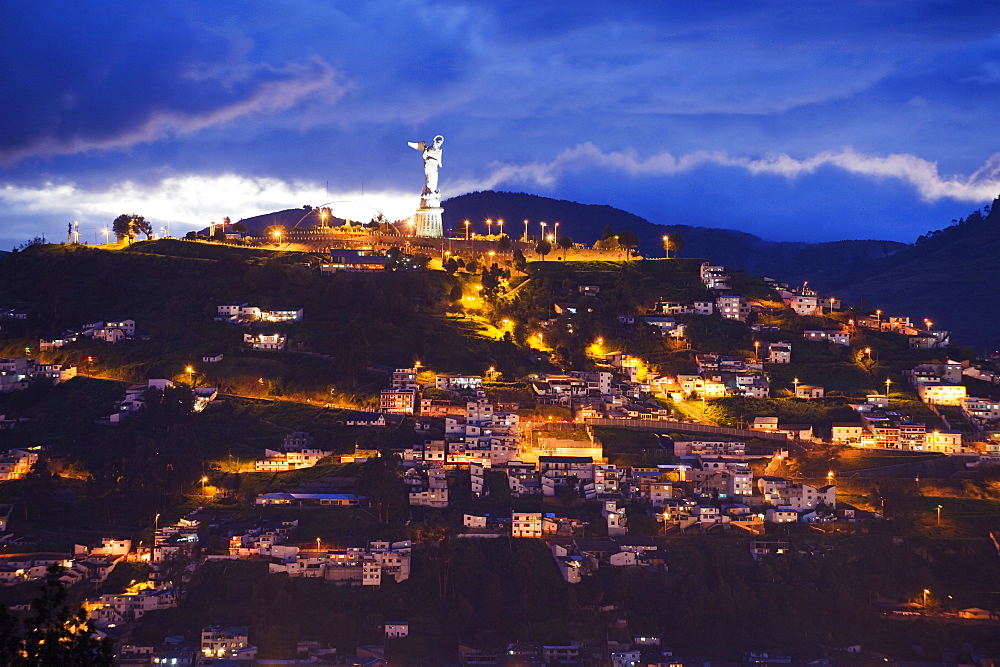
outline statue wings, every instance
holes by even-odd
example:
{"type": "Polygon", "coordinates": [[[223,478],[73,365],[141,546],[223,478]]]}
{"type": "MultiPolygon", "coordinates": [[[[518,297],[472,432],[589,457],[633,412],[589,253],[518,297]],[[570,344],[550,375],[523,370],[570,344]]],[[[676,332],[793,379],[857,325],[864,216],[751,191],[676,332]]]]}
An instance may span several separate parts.
{"type": "Polygon", "coordinates": [[[426,142],[421,141],[419,142],[408,142],[408,146],[417,150],[422,151],[426,150],[426,142]]]}

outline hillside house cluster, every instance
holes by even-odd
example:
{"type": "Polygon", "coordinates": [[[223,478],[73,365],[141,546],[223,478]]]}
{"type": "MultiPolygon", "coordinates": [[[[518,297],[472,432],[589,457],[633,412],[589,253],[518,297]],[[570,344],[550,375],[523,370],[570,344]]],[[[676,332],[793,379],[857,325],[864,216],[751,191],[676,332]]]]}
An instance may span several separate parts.
{"type": "MultiPolygon", "coordinates": [[[[112,424],[116,424],[139,412],[145,405],[145,393],[153,388],[162,392],[176,386],[171,380],[163,378],[148,379],[147,384],[133,384],[126,387],[124,397],[116,402],[112,412],[108,417],[108,421],[112,424]]],[[[192,391],[193,397],[192,412],[201,412],[218,397],[218,388],[210,387],[199,387],[192,391]]]]}
{"type": "Polygon", "coordinates": [[[301,322],[303,318],[303,308],[266,309],[247,303],[226,303],[217,305],[217,315],[214,321],[241,324],[257,322],[281,323],[279,322],[301,322]]]}
{"type": "Polygon", "coordinates": [[[897,449],[901,450],[938,452],[946,454],[957,454],[963,451],[961,432],[937,429],[929,430],[926,423],[914,420],[909,416],[897,410],[891,410],[884,396],[876,396],[867,403],[853,406],[860,417],[860,423],[833,423],[832,428],[832,443],[865,448],[897,449]]]}
{"type": "Polygon", "coordinates": [[[806,285],[799,288],[790,290],[785,286],[777,285],[777,290],[784,304],[789,307],[799,316],[821,316],[829,312],[841,310],[841,301],[833,297],[824,297],[806,285]]]}
{"type": "Polygon", "coordinates": [[[727,396],[747,396],[757,398],[766,398],[770,396],[770,384],[763,372],[763,365],[751,359],[713,354],[701,354],[696,356],[698,367],[698,374],[677,374],[676,379],[676,389],[670,394],[677,400],[695,395],[706,398],[719,398],[727,396]]]}
{"type": "Polygon", "coordinates": [[[51,339],[39,339],[39,351],[49,351],[58,349],[84,338],[112,343],[136,339],[136,322],[131,319],[116,321],[98,321],[84,324],[76,329],[66,329],[59,337],[51,339]]]}
{"type": "Polygon", "coordinates": [[[959,406],[967,396],[966,387],[962,385],[963,369],[960,363],[950,361],[939,364],[922,364],[915,367],[906,372],[909,381],[916,391],[921,400],[927,403],[937,405],[959,406]]]}
{"type": "Polygon", "coordinates": [[[391,577],[397,582],[405,581],[410,575],[412,542],[371,541],[366,546],[332,550],[302,551],[295,549],[287,553],[284,558],[273,557],[268,566],[271,573],[286,573],[292,577],[309,577],[322,579],[326,582],[339,585],[381,586],[383,576],[391,577]]]}
{"type": "Polygon", "coordinates": [[[32,380],[44,378],[49,380],[54,384],[67,381],[77,375],[77,367],[66,364],[60,364],[44,363],[37,360],[22,357],[0,359],[0,392],[9,392],[22,390],[27,388],[32,380]]]}
{"type": "Polygon", "coordinates": [[[31,448],[17,448],[11,449],[0,456],[0,482],[8,481],[22,478],[32,470],[39,460],[39,453],[40,447],[33,447],[31,448]]]}
{"type": "Polygon", "coordinates": [[[280,333],[257,333],[259,334],[243,333],[243,341],[246,346],[252,349],[261,350],[284,350],[287,346],[287,335],[280,333]]]}

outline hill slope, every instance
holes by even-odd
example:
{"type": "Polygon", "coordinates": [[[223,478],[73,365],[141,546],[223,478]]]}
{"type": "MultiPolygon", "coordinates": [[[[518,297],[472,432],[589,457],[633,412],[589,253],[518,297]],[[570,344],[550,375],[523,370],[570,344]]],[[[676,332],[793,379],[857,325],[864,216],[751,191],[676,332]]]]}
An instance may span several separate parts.
{"type": "Polygon", "coordinates": [[[832,289],[847,298],[881,306],[885,310],[921,318],[927,317],[942,327],[958,332],[962,343],[994,347],[1000,344],[1000,273],[1000,197],[983,214],[977,211],[958,223],[920,238],[917,242],[882,262],[871,263],[856,275],[841,275],[830,280],[819,282],[820,286],[832,289]]]}
{"type": "Polygon", "coordinates": [[[531,233],[537,235],[539,221],[560,221],[560,232],[579,242],[591,244],[600,237],[607,225],[617,232],[627,228],[641,239],[640,251],[648,257],[663,257],[662,236],[679,234],[685,242],[681,257],[708,257],[712,262],[793,283],[815,279],[822,275],[839,275],[854,265],[889,256],[907,245],[893,241],[849,240],[825,243],[773,242],[741,231],[682,225],[658,225],[633,214],[605,205],[590,205],[520,193],[486,191],[466,194],[445,201],[444,228],[457,228],[465,218],[482,228],[485,218],[504,219],[507,223],[506,231],[513,237],[523,234],[523,219],[531,220],[531,233]]]}

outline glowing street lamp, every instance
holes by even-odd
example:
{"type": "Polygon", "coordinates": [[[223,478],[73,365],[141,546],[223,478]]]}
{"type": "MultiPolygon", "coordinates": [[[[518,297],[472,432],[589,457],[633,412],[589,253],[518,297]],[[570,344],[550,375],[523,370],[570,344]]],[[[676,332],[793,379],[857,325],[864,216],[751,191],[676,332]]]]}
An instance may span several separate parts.
{"type": "Polygon", "coordinates": [[[492,234],[492,228],[493,220],[488,218],[486,221],[488,232],[487,236],[491,236],[492,234]]]}
{"type": "Polygon", "coordinates": [[[937,519],[936,523],[938,527],[941,525],[941,515],[942,505],[938,504],[940,505],[936,505],[937,519]]]}
{"type": "Polygon", "coordinates": [[[885,381],[886,389],[886,396],[887,400],[889,398],[890,386],[892,382],[888,377],[885,381]]]}
{"type": "Polygon", "coordinates": [[[929,589],[924,588],[922,592],[923,594],[923,603],[922,605],[925,609],[927,605],[927,598],[930,593],[929,589]]]}
{"type": "Polygon", "coordinates": [[[205,485],[207,481],[208,483],[208,478],[207,476],[203,476],[200,481],[201,482],[202,492],[203,496],[205,493],[205,485]]]}
{"type": "Polygon", "coordinates": [[[554,232],[553,236],[555,240],[558,240],[559,236],[558,235],[558,228],[560,224],[558,221],[554,223],[554,232]]]}
{"type": "Polygon", "coordinates": [[[933,322],[928,319],[925,319],[924,321],[925,323],[926,329],[929,333],[931,330],[931,328],[933,324],[933,322]]]}
{"type": "Polygon", "coordinates": [[[530,220],[526,219],[523,221],[525,228],[523,239],[526,243],[528,239],[529,227],[529,221],[530,220]]]}
{"type": "Polygon", "coordinates": [[[272,232],[272,234],[276,240],[276,245],[280,245],[281,241],[281,229],[277,229],[272,232]]]}
{"type": "Polygon", "coordinates": [[[596,340],[596,344],[600,346],[601,345],[603,345],[603,339],[602,337],[598,337],[596,340]]]}
{"type": "Polygon", "coordinates": [[[540,241],[544,239],[545,237],[545,227],[547,226],[547,222],[541,221],[540,224],[541,230],[540,241]]]}
{"type": "Polygon", "coordinates": [[[794,393],[797,397],[797,387],[800,381],[797,377],[793,379],[794,393]]]}
{"type": "Polygon", "coordinates": [[[194,370],[192,366],[187,366],[185,370],[188,373],[189,377],[189,385],[190,383],[193,389],[193,378],[194,370]]]}
{"type": "Polygon", "coordinates": [[[759,361],[759,355],[760,341],[754,341],[755,353],[755,361],[759,361]]]}
{"type": "Polygon", "coordinates": [[[107,226],[101,229],[101,231],[105,237],[105,244],[109,243],[110,230],[107,226]]]}
{"type": "Polygon", "coordinates": [[[470,221],[465,219],[464,224],[466,228],[466,240],[469,240],[470,236],[470,221]]]}
{"type": "Polygon", "coordinates": [[[669,236],[665,234],[662,238],[664,250],[665,250],[665,257],[669,259],[669,236]]]}
{"type": "Polygon", "coordinates": [[[828,471],[826,478],[827,478],[827,482],[828,484],[832,484],[834,479],[834,471],[830,470],[832,471],[828,471]]]}
{"type": "Polygon", "coordinates": [[[504,222],[503,219],[498,219],[497,222],[499,231],[498,232],[498,236],[502,236],[503,234],[503,226],[504,222]]]}

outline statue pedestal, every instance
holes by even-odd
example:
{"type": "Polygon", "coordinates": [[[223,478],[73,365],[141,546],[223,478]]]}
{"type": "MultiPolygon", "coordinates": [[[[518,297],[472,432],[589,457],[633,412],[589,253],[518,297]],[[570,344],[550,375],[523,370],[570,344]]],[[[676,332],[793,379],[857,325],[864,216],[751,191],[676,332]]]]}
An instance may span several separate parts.
{"type": "Polygon", "coordinates": [[[434,207],[426,207],[422,205],[416,212],[414,219],[414,235],[418,237],[439,238],[443,237],[443,223],[442,219],[443,207],[438,206],[434,207]]]}

